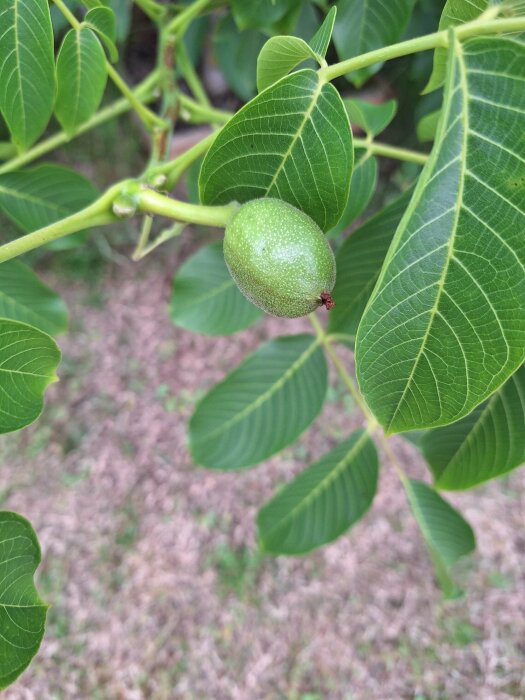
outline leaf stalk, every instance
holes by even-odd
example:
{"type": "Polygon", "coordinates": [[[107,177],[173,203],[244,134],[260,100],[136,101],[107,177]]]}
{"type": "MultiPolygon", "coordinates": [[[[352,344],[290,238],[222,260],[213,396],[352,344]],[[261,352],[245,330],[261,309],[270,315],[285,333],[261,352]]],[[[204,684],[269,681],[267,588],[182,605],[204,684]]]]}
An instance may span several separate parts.
{"type": "MultiPolygon", "coordinates": [[[[321,80],[331,81],[359,69],[378,63],[427,50],[438,48],[447,48],[449,43],[449,30],[447,29],[401,42],[365,53],[361,55],[318,69],[321,80]]],[[[517,32],[525,31],[525,16],[501,19],[489,20],[483,18],[474,20],[457,27],[453,30],[456,37],[461,40],[476,36],[517,32]]]]}

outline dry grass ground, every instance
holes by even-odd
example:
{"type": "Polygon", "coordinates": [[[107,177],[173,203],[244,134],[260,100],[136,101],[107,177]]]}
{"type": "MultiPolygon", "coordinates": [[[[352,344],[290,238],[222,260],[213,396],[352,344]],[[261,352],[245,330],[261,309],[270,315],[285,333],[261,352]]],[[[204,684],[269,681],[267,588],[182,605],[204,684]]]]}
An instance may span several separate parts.
{"type": "MultiPolygon", "coordinates": [[[[31,669],[3,696],[8,700],[282,700],[502,700],[525,697],[525,470],[453,499],[477,529],[479,550],[457,573],[469,595],[460,600],[444,603],[433,582],[432,569],[392,468],[383,460],[380,490],[370,514],[347,535],[323,550],[300,559],[262,557],[255,548],[254,515],[276,486],[329,448],[361,420],[334,377],[325,410],[312,429],[295,445],[260,467],[238,474],[210,473],[192,465],[186,446],[186,422],[198,397],[265,337],[304,329],[305,324],[269,320],[231,339],[202,338],[174,328],[168,321],[169,269],[176,259],[161,255],[138,266],[114,266],[99,279],[67,280],[59,284],[72,312],[72,331],[61,342],[64,352],[60,384],[50,390],[44,419],[26,431],[2,440],[0,483],[2,506],[28,515],[38,532],[45,552],[38,585],[52,605],[46,639],[31,669]]],[[[395,449],[410,472],[426,478],[414,448],[397,439],[395,449]]]]}

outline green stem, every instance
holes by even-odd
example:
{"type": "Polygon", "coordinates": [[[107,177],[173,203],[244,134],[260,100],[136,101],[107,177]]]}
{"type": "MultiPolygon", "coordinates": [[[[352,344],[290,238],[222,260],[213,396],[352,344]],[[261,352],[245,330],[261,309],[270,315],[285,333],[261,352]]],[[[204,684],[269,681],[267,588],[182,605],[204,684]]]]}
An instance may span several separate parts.
{"type": "Polygon", "coordinates": [[[112,65],[106,60],[106,65],[109,76],[115,85],[128,100],[131,106],[144,123],[149,128],[158,127],[165,128],[165,121],[146,107],[136,96],[112,65]]]}
{"type": "Polygon", "coordinates": [[[119,219],[112,212],[112,205],[113,201],[122,188],[123,183],[119,183],[113,187],[89,206],[68,217],[0,246],[0,263],[4,262],[70,234],[95,226],[111,224],[119,219]]]}
{"type": "Polygon", "coordinates": [[[154,129],[152,143],[151,164],[165,160],[170,151],[173,132],[179,109],[178,94],[174,64],[175,39],[167,34],[165,28],[159,28],[158,36],[157,69],[160,75],[159,86],[162,99],[161,110],[161,115],[164,121],[164,127],[154,129]]]}
{"type": "Polygon", "coordinates": [[[142,178],[150,183],[155,176],[162,175],[167,175],[166,189],[171,190],[183,172],[202,155],[206,152],[217,136],[217,132],[212,132],[176,158],[148,169],[142,178]]]}
{"type": "Polygon", "coordinates": [[[165,216],[179,221],[216,227],[225,227],[241,205],[234,203],[223,206],[205,206],[192,204],[170,198],[144,186],[137,194],[137,205],[139,210],[145,213],[165,216]]]}
{"type": "Polygon", "coordinates": [[[325,349],[342,381],[348,389],[354,400],[366,419],[368,432],[375,435],[379,440],[385,452],[388,456],[401,481],[405,484],[407,477],[404,470],[392,449],[389,440],[379,428],[379,424],[369,409],[361,395],[356,383],[347,371],[332,344],[331,340],[334,336],[327,335],[314,314],[310,314],[309,318],[315,330],[318,339],[325,349]]]}
{"type": "Polygon", "coordinates": [[[161,245],[178,236],[183,232],[187,224],[178,222],[169,228],[161,232],[152,242],[145,244],[141,247],[136,249],[132,257],[135,262],[141,260],[152,252],[161,245]]]}
{"type": "Polygon", "coordinates": [[[309,314],[309,319],[316,332],[318,338],[330,357],[338,373],[358,406],[366,418],[369,425],[374,429],[377,425],[377,421],[366,405],[360,394],[359,390],[350,375],[346,370],[342,362],[333,347],[329,336],[325,332],[314,313],[309,314]]]}
{"type": "MultiPolygon", "coordinates": [[[[0,174],[15,170],[33,161],[43,155],[67,143],[71,140],[87,132],[105,122],[128,111],[131,107],[127,98],[122,98],[104,108],[79,127],[71,137],[62,131],[46,139],[24,153],[8,161],[0,166],[0,174]]],[[[135,90],[136,99],[149,100],[153,99],[152,90],[157,83],[158,73],[153,71],[135,90]]]]}
{"type": "Polygon", "coordinates": [[[133,260],[137,260],[141,259],[144,250],[148,244],[153,222],[153,216],[147,214],[144,218],[139,239],[132,257],[133,260]]]}
{"type": "MultiPolygon", "coordinates": [[[[160,117],[143,105],[133,92],[121,77],[110,62],[106,60],[106,68],[109,76],[115,85],[128,100],[135,111],[146,127],[150,130],[156,126],[164,127],[164,122],[160,117]]],[[[73,28],[78,31],[82,25],[76,18],[62,0],[52,0],[56,6],[68,21],[73,28]]]]}
{"type": "Polygon", "coordinates": [[[200,104],[187,95],[180,93],[179,97],[181,106],[183,109],[180,116],[191,123],[200,123],[223,124],[227,122],[233,116],[232,113],[200,104]]]}
{"type": "Polygon", "coordinates": [[[62,0],[52,0],[56,6],[66,19],[71,26],[76,29],[80,29],[80,23],[62,0]]]}
{"type": "Polygon", "coordinates": [[[355,344],[355,339],[356,339],[355,335],[344,333],[331,333],[326,337],[332,342],[337,342],[350,343],[355,344]]]}
{"type": "Polygon", "coordinates": [[[401,148],[375,141],[369,141],[368,139],[354,138],[353,143],[355,148],[365,148],[369,154],[383,156],[398,160],[412,162],[420,164],[425,164],[428,159],[428,154],[403,148],[401,148]]]}
{"type": "MultiPolygon", "coordinates": [[[[319,69],[318,73],[325,81],[331,81],[353,71],[384,61],[439,47],[444,48],[448,46],[448,30],[443,30],[434,33],[411,39],[363,54],[319,69]]],[[[454,32],[458,39],[464,39],[475,36],[525,31],[525,17],[492,20],[478,19],[455,28],[454,32]]]]}
{"type": "Polygon", "coordinates": [[[196,0],[176,16],[167,26],[166,30],[170,35],[179,32],[183,33],[186,26],[203,12],[211,4],[211,0],[196,0]]]}
{"type": "Polygon", "coordinates": [[[205,108],[211,108],[212,106],[209,100],[205,89],[188,55],[185,45],[183,41],[179,41],[177,49],[178,65],[189,88],[199,104],[205,108]]]}

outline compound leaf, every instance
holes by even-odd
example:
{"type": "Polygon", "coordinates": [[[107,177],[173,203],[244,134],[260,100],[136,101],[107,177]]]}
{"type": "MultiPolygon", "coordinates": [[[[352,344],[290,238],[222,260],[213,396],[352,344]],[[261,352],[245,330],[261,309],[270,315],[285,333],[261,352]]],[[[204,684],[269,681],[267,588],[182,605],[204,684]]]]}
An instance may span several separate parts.
{"type": "Polygon", "coordinates": [[[68,312],[64,301],[52,290],[44,284],[40,280],[28,266],[14,260],[0,264],[0,317],[26,323],[52,335],[56,335],[66,331],[68,324],[68,312]]]}
{"type": "Polygon", "coordinates": [[[262,316],[262,312],[247,300],[239,290],[230,275],[224,260],[222,242],[219,241],[203,247],[180,267],[174,279],[170,313],[173,323],[182,328],[207,335],[229,335],[249,327],[262,316]]]}
{"type": "Polygon", "coordinates": [[[55,114],[61,125],[68,134],[73,134],[79,126],[88,120],[97,110],[103,95],[107,79],[107,71],[105,54],[97,35],[88,27],[82,26],[78,29],[71,29],[64,38],[57,59],[57,96],[55,108],[55,114]]]}
{"type": "Polygon", "coordinates": [[[410,201],[411,191],[407,191],[367,221],[347,238],[336,254],[337,279],[333,294],[336,304],[335,308],[330,311],[328,329],[330,333],[338,333],[348,335],[350,339],[355,339],[360,319],[379,276],[386,255],[397,227],[410,201]]]}
{"type": "Polygon", "coordinates": [[[28,425],[38,418],[42,411],[44,393],[48,385],[57,380],[56,370],[60,360],[60,351],[52,338],[38,329],[26,324],[5,319],[0,319],[0,434],[15,431],[28,425]]]}
{"type": "Polygon", "coordinates": [[[0,110],[11,133],[13,140],[21,149],[25,149],[34,143],[44,130],[52,113],[55,93],[55,73],[53,47],[53,35],[48,0],[2,0],[0,7],[0,55],[2,59],[0,67],[0,110]]]}
{"type": "MultiPolygon", "coordinates": [[[[474,20],[488,8],[490,0],[447,0],[442,12],[439,24],[439,30],[444,30],[474,20]]],[[[422,94],[429,93],[441,86],[445,80],[448,54],[446,48],[436,48],[434,54],[433,70],[430,78],[422,94]]]]}
{"type": "Polygon", "coordinates": [[[325,358],[317,340],[309,335],[279,337],[263,345],[209,392],[199,404],[190,421],[190,449],[197,463],[212,469],[235,470],[255,464],[274,454],[292,442],[310,425],[321,409],[327,389],[327,367],[325,358]]]}
{"type": "MultiPolygon", "coordinates": [[[[414,4],[414,0],[339,0],[337,5],[338,13],[333,34],[334,43],[340,59],[345,60],[394,43],[399,40],[410,18],[414,4]]],[[[364,82],[380,68],[382,64],[372,66],[355,71],[346,76],[356,87],[360,87],[364,82]]]]}
{"type": "Polygon", "coordinates": [[[449,424],[465,416],[491,395],[525,360],[525,142],[522,137],[525,112],[525,45],[508,38],[477,38],[461,44],[452,40],[442,118],[434,148],[395,236],[376,287],[361,322],[356,343],[357,374],[366,402],[389,433],[449,424]]]}
{"type": "Polygon", "coordinates": [[[15,513],[4,511],[0,513],[0,628],[3,632],[0,636],[0,690],[4,689],[16,680],[27,667],[39,649],[45,630],[45,623],[48,606],[41,600],[33,581],[34,574],[41,561],[40,547],[34,530],[26,519],[15,513]]]}
{"type": "Polygon", "coordinates": [[[525,367],[521,366],[488,400],[476,408],[470,415],[451,425],[426,432],[420,445],[433,473],[436,486],[441,489],[456,490],[470,488],[490,479],[503,475],[525,462],[525,367]]]}
{"type": "Polygon", "coordinates": [[[309,215],[325,231],[333,227],[342,215],[347,202],[353,162],[352,137],[348,118],[339,94],[331,84],[324,83],[314,71],[306,69],[285,77],[258,95],[240,110],[223,128],[208,152],[202,166],[199,183],[201,200],[205,204],[225,204],[234,200],[243,202],[256,198],[271,196],[287,201],[309,215]]]}
{"type": "Polygon", "coordinates": [[[366,430],[358,430],[349,438],[309,467],[288,484],[268,503],[259,512],[257,519],[260,546],[263,550],[277,554],[303,554],[332,541],[345,532],[362,517],[369,508],[376,492],[378,473],[378,459],[376,449],[366,430]]]}
{"type": "Polygon", "coordinates": [[[450,568],[462,557],[472,552],[476,548],[475,536],[471,527],[461,515],[434,490],[423,482],[411,479],[405,479],[404,484],[408,500],[414,515],[430,553],[436,572],[437,577],[446,597],[453,597],[459,592],[450,576],[450,568]]]}

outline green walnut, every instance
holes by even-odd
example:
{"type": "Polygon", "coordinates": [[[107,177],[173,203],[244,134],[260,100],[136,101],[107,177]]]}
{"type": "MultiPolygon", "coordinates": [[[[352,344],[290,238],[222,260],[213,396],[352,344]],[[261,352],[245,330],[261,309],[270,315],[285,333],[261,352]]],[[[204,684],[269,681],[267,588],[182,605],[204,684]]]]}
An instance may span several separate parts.
{"type": "Polygon", "coordinates": [[[323,304],[328,310],[335,305],[330,294],[335,284],[335,259],[330,246],[321,230],[311,218],[290,204],[274,198],[264,198],[250,201],[242,205],[227,225],[224,240],[224,257],[230,272],[241,292],[253,303],[268,313],[280,317],[295,318],[310,313],[323,304]]]}

